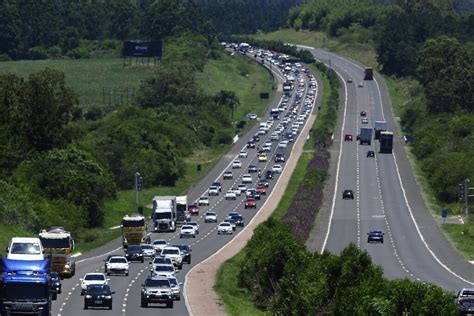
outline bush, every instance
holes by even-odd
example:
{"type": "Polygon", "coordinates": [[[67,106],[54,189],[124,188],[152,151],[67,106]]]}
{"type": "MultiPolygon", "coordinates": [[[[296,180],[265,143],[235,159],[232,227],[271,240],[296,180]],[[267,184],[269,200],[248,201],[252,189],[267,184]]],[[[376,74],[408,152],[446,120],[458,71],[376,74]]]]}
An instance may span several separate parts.
{"type": "Polygon", "coordinates": [[[33,47],[28,50],[27,54],[26,54],[28,59],[35,60],[41,60],[48,59],[48,51],[42,47],[33,47]]]}
{"type": "Polygon", "coordinates": [[[58,59],[62,57],[62,51],[61,47],[57,46],[51,46],[47,51],[48,57],[54,59],[58,59]]]}
{"type": "Polygon", "coordinates": [[[10,61],[12,60],[8,54],[0,54],[0,62],[5,62],[10,61]]]}

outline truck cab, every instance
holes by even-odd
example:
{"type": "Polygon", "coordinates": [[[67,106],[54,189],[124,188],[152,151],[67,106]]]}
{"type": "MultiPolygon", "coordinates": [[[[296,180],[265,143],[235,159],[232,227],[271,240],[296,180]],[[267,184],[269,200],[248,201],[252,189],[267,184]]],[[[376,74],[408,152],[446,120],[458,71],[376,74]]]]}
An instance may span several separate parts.
{"type": "Polygon", "coordinates": [[[144,216],[140,214],[132,214],[131,216],[127,215],[123,217],[122,222],[122,231],[123,247],[125,248],[131,245],[138,245],[142,243],[150,243],[150,238],[147,234],[148,226],[144,216]]]}
{"type": "Polygon", "coordinates": [[[52,271],[57,272],[62,277],[71,277],[75,275],[75,261],[71,255],[74,250],[74,241],[72,238],[71,233],[66,231],[61,227],[53,227],[48,230],[42,230],[39,235],[44,250],[44,254],[51,260],[52,267],[52,271]]]}
{"type": "Polygon", "coordinates": [[[13,237],[10,242],[6,250],[8,259],[19,260],[44,260],[44,252],[42,244],[39,238],[25,237],[13,237]]]}

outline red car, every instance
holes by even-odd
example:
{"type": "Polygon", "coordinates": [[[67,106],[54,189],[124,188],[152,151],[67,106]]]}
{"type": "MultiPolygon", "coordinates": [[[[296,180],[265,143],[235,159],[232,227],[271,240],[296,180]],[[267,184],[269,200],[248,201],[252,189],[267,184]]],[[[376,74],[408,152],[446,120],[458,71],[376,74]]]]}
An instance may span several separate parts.
{"type": "Polygon", "coordinates": [[[344,140],[347,141],[352,141],[353,139],[351,134],[345,134],[345,136],[344,140]]]}
{"type": "Polygon", "coordinates": [[[191,215],[197,215],[195,216],[199,215],[199,208],[197,204],[191,204],[189,205],[188,206],[188,210],[191,215]]]}
{"type": "Polygon", "coordinates": [[[266,195],[266,187],[262,185],[259,186],[257,186],[256,191],[257,192],[261,194],[259,195],[266,195]]]}
{"type": "Polygon", "coordinates": [[[247,198],[245,202],[245,209],[250,208],[254,208],[256,209],[257,204],[255,199],[253,198],[247,198]]]}

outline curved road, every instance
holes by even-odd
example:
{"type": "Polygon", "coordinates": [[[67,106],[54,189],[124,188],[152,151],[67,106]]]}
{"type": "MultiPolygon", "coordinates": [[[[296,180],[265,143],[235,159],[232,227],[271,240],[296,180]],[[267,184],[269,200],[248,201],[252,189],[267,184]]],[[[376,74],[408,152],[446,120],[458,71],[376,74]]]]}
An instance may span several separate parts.
{"type": "Polygon", "coordinates": [[[301,48],[310,49],[316,58],[333,68],[341,78],[345,95],[340,111],[343,115],[335,136],[335,145],[338,156],[334,186],[334,195],[326,215],[329,225],[321,231],[316,231],[318,243],[314,250],[327,250],[337,254],[351,242],[368,251],[375,263],[383,267],[386,278],[408,278],[424,282],[430,282],[452,291],[456,291],[463,287],[474,287],[474,266],[465,261],[449,244],[424,204],[405,152],[403,141],[397,131],[386,87],[381,77],[376,74],[373,81],[363,81],[363,66],[355,62],[324,50],[301,46],[301,48]],[[394,154],[378,154],[378,141],[373,140],[371,145],[360,145],[354,140],[362,127],[373,127],[374,121],[387,120],[388,130],[394,132],[394,154]],[[367,232],[373,229],[379,229],[385,232],[385,244],[367,244],[367,232]],[[343,189],[353,189],[355,200],[342,200],[343,189]],[[366,111],[369,123],[362,125],[360,111],[366,111]],[[354,142],[344,142],[344,134],[353,134],[354,142]],[[376,154],[375,159],[366,157],[367,150],[374,150],[376,154]],[[350,77],[354,83],[346,83],[350,77]],[[363,82],[363,87],[358,87],[359,82],[363,82]]]}
{"type": "MultiPolygon", "coordinates": [[[[151,233],[151,239],[167,239],[172,244],[189,244],[192,248],[192,261],[190,265],[184,264],[182,269],[177,275],[178,279],[183,283],[186,274],[192,267],[214,253],[235,236],[235,234],[229,236],[217,235],[217,224],[205,223],[203,216],[206,210],[215,211],[218,215],[218,222],[222,221],[230,211],[237,211],[242,214],[248,223],[257,211],[252,209],[245,210],[243,205],[244,195],[235,201],[228,201],[224,199],[224,194],[229,188],[238,185],[242,174],[247,173],[247,167],[251,164],[257,165],[264,173],[273,166],[273,155],[276,151],[285,153],[285,157],[288,157],[292,146],[282,149],[274,143],[267,162],[258,162],[255,149],[248,149],[248,158],[242,158],[242,169],[233,169],[234,179],[222,181],[222,172],[230,169],[230,165],[241,149],[245,147],[247,140],[258,131],[258,123],[244,137],[240,139],[212,170],[209,174],[188,192],[188,201],[195,201],[206,192],[212,181],[219,180],[222,184],[222,193],[216,197],[211,197],[211,207],[201,207],[199,216],[195,218],[200,225],[200,234],[194,239],[179,239],[179,230],[175,233],[151,233]]],[[[109,284],[116,293],[113,297],[113,310],[83,310],[83,298],[80,294],[79,278],[89,272],[103,272],[103,261],[107,254],[123,254],[121,243],[121,237],[78,258],[75,277],[64,280],[62,286],[63,292],[53,304],[53,315],[93,315],[97,314],[120,315],[155,315],[160,312],[169,315],[188,315],[183,296],[180,302],[175,302],[173,309],[166,309],[163,305],[153,304],[146,308],[140,308],[140,297],[141,285],[150,273],[148,263],[130,263],[130,271],[129,276],[110,276],[109,284]]],[[[279,104],[282,93],[277,92],[263,119],[267,119],[271,108],[279,104]]],[[[276,67],[271,67],[280,86],[283,78],[276,67]]],[[[266,135],[261,136],[260,144],[264,143],[269,138],[277,123],[266,135]]],[[[258,176],[253,172],[253,183],[250,187],[254,187],[258,176]]],[[[257,201],[258,206],[264,203],[267,196],[263,196],[261,201],[257,201]]],[[[267,190],[271,190],[276,182],[274,178],[267,190]]]]}

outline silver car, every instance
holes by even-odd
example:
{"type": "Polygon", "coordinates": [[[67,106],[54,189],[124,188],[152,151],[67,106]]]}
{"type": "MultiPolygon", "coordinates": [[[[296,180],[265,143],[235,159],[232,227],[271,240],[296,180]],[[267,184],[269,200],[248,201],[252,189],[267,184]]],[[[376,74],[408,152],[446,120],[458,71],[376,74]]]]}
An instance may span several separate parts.
{"type": "Polygon", "coordinates": [[[177,277],[171,277],[167,279],[169,279],[174,300],[180,301],[181,297],[181,285],[184,283],[178,281],[176,278],[177,277]]]}
{"type": "Polygon", "coordinates": [[[151,258],[155,256],[156,252],[155,248],[152,245],[148,244],[143,244],[141,245],[140,245],[143,251],[143,256],[146,257],[151,258]]]}

